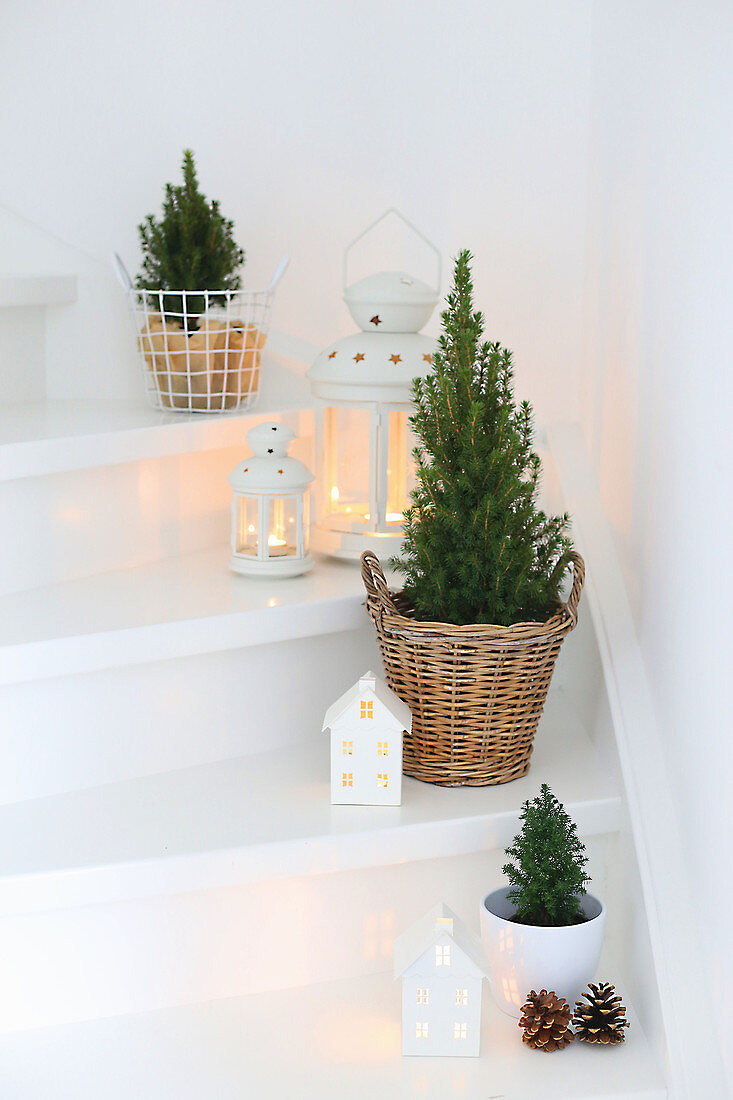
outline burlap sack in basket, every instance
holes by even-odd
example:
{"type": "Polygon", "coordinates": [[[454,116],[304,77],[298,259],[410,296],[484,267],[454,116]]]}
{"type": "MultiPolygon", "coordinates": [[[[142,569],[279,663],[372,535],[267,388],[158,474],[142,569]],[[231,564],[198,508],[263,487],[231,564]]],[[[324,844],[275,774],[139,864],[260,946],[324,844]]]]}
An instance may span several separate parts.
{"type": "Polygon", "coordinates": [[[501,784],[523,776],[528,769],[534,738],[562,641],[577,623],[577,610],[586,571],[581,556],[573,553],[573,585],[567,602],[545,623],[520,623],[508,627],[489,625],[455,625],[414,620],[402,595],[391,595],[377,557],[371,551],[363,553],[361,563],[367,610],[375,626],[388,684],[412,710],[412,730],[404,742],[403,771],[408,775],[427,782],[448,786],[501,784]]]}
{"type": "Polygon", "coordinates": [[[267,338],[255,326],[203,317],[200,329],[189,336],[178,326],[158,313],[148,317],[140,338],[141,346],[146,362],[153,375],[163,405],[181,410],[192,409],[199,411],[235,408],[249,393],[258,391],[261,352],[267,338]]]}

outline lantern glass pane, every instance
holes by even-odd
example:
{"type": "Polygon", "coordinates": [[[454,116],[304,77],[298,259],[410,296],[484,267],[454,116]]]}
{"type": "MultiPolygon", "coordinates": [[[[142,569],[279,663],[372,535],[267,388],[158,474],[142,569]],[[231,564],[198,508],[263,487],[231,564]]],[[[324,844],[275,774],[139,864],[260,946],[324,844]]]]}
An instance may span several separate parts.
{"type": "Polygon", "coordinates": [[[297,552],[297,497],[292,497],[270,498],[268,508],[267,553],[269,558],[277,558],[287,556],[295,556],[297,552]]]}
{"type": "Polygon", "coordinates": [[[411,485],[408,481],[408,473],[412,474],[412,481],[414,481],[414,462],[411,456],[413,438],[408,421],[408,413],[404,410],[391,410],[388,415],[387,484],[386,517],[387,524],[402,524],[404,511],[408,502],[408,495],[411,485]]]}
{"type": "Polygon", "coordinates": [[[237,501],[236,513],[236,538],[235,553],[256,557],[258,552],[258,499],[253,497],[240,497],[237,501]]]}
{"type": "Polygon", "coordinates": [[[370,474],[370,410],[365,408],[326,407],[324,411],[324,479],[323,522],[333,530],[360,531],[370,524],[369,486],[370,474]]]}
{"type": "Polygon", "coordinates": [[[305,556],[309,551],[310,525],[310,493],[306,493],[303,502],[303,531],[302,535],[303,543],[303,555],[305,556]]]}

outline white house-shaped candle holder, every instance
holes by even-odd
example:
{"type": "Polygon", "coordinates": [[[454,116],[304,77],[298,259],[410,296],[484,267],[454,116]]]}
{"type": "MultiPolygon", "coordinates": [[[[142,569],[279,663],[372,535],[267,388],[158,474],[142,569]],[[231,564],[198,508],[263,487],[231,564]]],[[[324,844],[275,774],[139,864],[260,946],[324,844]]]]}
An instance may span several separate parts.
{"type": "Polygon", "coordinates": [[[489,974],[480,940],[455,915],[445,904],[440,903],[394,941],[394,975],[402,978],[402,1055],[431,1056],[479,1056],[480,1040],[483,978],[489,974]]]}
{"type": "Polygon", "coordinates": [[[403,735],[411,730],[412,718],[409,707],[370,670],[327,710],[322,728],[331,730],[331,803],[338,804],[384,805],[393,806],[401,804],[403,735]]]}

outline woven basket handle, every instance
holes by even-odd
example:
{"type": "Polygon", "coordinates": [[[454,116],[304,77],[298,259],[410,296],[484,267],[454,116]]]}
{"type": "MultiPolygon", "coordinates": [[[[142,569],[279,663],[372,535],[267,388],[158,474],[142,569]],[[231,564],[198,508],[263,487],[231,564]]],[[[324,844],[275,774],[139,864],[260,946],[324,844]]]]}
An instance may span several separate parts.
{"type": "Polygon", "coordinates": [[[390,594],[385,576],[376,554],[372,551],[365,551],[361,556],[361,574],[367,594],[367,608],[370,614],[381,614],[388,609],[392,611],[397,610],[390,594]]]}
{"type": "Polygon", "coordinates": [[[578,613],[578,606],[584,583],[585,577],[585,565],[584,560],[578,552],[571,553],[571,561],[573,568],[573,583],[567,603],[567,609],[574,623],[577,623],[578,613]]]}

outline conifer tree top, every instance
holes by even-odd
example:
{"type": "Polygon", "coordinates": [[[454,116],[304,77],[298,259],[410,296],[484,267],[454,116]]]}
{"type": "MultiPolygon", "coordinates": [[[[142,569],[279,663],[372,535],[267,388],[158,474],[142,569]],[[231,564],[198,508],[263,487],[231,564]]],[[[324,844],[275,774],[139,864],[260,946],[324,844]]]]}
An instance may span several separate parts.
{"type": "Polygon", "coordinates": [[[405,540],[401,557],[393,564],[405,576],[404,589],[418,619],[458,624],[487,623],[502,625],[546,619],[557,609],[561,581],[570,561],[569,516],[546,516],[537,503],[541,459],[532,449],[532,409],[528,402],[514,403],[512,354],[498,343],[483,341],[484,316],[474,308],[470,252],[464,249],[455,260],[454,280],[442,317],[443,328],[433,360],[433,373],[412,383],[415,411],[411,421],[417,440],[415,453],[417,483],[405,516],[405,540]]]}
{"type": "Polygon", "coordinates": [[[542,926],[563,926],[575,924],[582,920],[579,897],[586,893],[585,886],[590,880],[585,871],[587,860],[583,843],[577,835],[577,827],[547,784],[543,784],[537,798],[524,802],[521,814],[522,828],[505,854],[511,859],[502,867],[511,884],[507,897],[516,904],[516,918],[520,923],[542,926]]]}
{"type": "MultiPolygon", "coordinates": [[[[166,184],[162,218],[158,220],[150,214],[138,228],[143,258],[137,285],[140,290],[233,291],[240,288],[239,271],[245,260],[245,253],[234,241],[234,223],[221,215],[218,200],[210,201],[200,192],[192,150],[186,149],[183,155],[183,183],[177,186],[166,184]]],[[[185,307],[182,296],[165,295],[164,310],[172,315],[187,315],[189,331],[198,327],[197,316],[205,307],[205,298],[186,295],[185,307]]]]}

